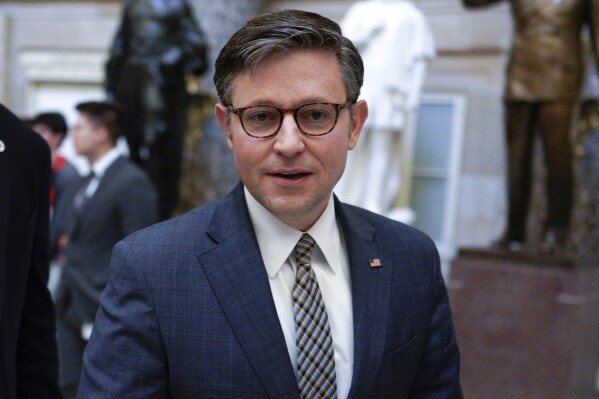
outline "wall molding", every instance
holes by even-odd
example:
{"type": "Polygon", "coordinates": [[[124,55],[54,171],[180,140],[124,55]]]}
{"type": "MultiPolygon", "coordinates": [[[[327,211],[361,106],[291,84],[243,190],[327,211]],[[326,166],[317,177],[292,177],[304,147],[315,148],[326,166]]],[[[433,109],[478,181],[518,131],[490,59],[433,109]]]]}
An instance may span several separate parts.
{"type": "Polygon", "coordinates": [[[84,50],[69,50],[59,49],[55,50],[45,49],[24,49],[19,55],[19,64],[22,68],[25,79],[29,84],[40,81],[51,82],[82,83],[101,83],[104,78],[104,65],[107,57],[106,52],[102,51],[84,50]]]}

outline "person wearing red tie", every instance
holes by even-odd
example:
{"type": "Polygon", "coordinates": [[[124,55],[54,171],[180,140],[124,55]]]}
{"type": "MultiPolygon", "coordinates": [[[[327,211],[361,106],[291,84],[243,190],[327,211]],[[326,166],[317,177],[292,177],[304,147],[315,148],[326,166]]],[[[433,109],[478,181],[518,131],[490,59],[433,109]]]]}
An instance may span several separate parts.
{"type": "Polygon", "coordinates": [[[58,150],[68,131],[67,125],[63,115],[57,112],[43,112],[36,115],[28,122],[32,129],[38,133],[46,142],[50,148],[52,163],[52,171],[50,191],[50,210],[51,214],[50,225],[50,259],[56,259],[60,265],[63,244],[61,243],[64,232],[64,215],[57,214],[56,209],[59,209],[59,203],[70,186],[77,184],[80,178],[78,171],[66,158],[59,154],[58,150]]]}

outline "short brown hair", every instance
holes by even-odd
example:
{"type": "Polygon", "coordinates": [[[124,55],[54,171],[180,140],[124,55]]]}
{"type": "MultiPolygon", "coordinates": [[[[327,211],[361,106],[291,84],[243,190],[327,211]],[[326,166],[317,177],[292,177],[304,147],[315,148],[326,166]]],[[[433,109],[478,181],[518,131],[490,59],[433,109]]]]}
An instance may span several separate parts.
{"type": "Polygon", "coordinates": [[[27,121],[29,126],[38,125],[43,125],[50,129],[53,135],[57,135],[61,136],[61,142],[66,135],[68,130],[65,118],[61,113],[57,112],[43,112],[36,115],[31,119],[27,121]]]}
{"type": "Polygon", "coordinates": [[[76,110],[89,118],[92,123],[96,126],[103,126],[108,130],[110,137],[113,143],[116,143],[117,138],[121,135],[121,122],[122,124],[121,108],[116,104],[111,102],[89,101],[87,102],[82,102],[76,105],[76,110]]]}
{"type": "Polygon", "coordinates": [[[232,84],[237,73],[248,71],[253,72],[261,61],[272,55],[288,52],[298,49],[329,49],[336,55],[342,74],[346,88],[348,100],[354,102],[358,99],[363,81],[364,68],[361,56],[351,40],[343,36],[339,24],[325,17],[315,13],[297,10],[281,10],[259,16],[251,20],[231,37],[221,51],[215,63],[214,83],[221,102],[225,105],[230,105],[232,84]]]}

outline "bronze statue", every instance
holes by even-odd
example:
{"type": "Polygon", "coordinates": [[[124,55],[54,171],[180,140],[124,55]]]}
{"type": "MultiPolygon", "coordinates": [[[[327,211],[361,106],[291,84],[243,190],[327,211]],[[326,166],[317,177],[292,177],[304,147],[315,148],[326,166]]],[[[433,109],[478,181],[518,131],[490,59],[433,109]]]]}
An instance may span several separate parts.
{"type": "MultiPolygon", "coordinates": [[[[566,246],[573,201],[574,182],[573,145],[570,139],[573,115],[580,92],[583,75],[582,45],[581,34],[586,24],[589,28],[593,37],[595,60],[599,52],[599,0],[510,0],[515,30],[504,95],[508,158],[508,219],[505,234],[496,244],[500,247],[510,249],[521,248],[526,238],[526,227],[532,184],[531,167],[535,137],[538,132],[542,140],[547,177],[545,182],[547,205],[547,217],[544,224],[540,250],[548,252],[560,252],[566,246]]],[[[501,1],[497,0],[462,0],[466,7],[477,7],[501,1]]]]}
{"type": "Polygon", "coordinates": [[[193,17],[191,9],[185,0],[125,0],[122,20],[113,42],[106,68],[106,89],[109,97],[120,103],[124,111],[124,132],[128,143],[131,159],[142,166],[149,174],[160,195],[160,216],[163,220],[169,217],[177,204],[187,106],[189,98],[186,88],[186,77],[199,76],[208,69],[206,37],[193,17]]]}

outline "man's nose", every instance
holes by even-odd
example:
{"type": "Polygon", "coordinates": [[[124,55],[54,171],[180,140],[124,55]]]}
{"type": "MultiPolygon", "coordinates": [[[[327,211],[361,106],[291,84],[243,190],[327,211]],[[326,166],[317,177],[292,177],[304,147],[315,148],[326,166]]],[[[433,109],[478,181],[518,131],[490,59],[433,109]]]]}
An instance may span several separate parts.
{"type": "Polygon", "coordinates": [[[284,113],[281,127],[278,133],[275,137],[275,141],[274,148],[275,152],[279,153],[286,156],[293,156],[304,151],[305,150],[304,135],[301,133],[292,113],[284,113]]]}

